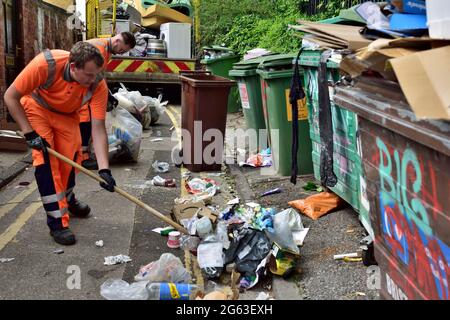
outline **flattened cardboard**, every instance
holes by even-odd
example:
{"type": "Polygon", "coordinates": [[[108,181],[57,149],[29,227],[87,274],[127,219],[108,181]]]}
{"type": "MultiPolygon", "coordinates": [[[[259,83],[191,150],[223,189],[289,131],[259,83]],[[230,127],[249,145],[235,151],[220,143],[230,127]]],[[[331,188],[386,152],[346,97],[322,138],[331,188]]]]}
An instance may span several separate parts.
{"type": "Polygon", "coordinates": [[[450,78],[450,46],[446,46],[441,48],[418,52],[407,56],[389,60],[392,66],[400,84],[401,88],[416,116],[420,119],[443,119],[450,120],[450,92],[449,88],[450,78]]]}
{"type": "Polygon", "coordinates": [[[313,29],[318,32],[320,32],[344,41],[348,44],[348,49],[356,50],[367,46],[372,41],[363,37],[360,33],[361,27],[355,26],[338,25],[334,24],[328,24],[318,23],[302,20],[298,20],[299,23],[313,29]]]}
{"type": "Polygon", "coordinates": [[[205,216],[210,219],[212,223],[216,222],[218,217],[208,208],[206,207],[204,202],[200,200],[200,202],[184,204],[174,206],[171,214],[172,218],[175,222],[180,223],[184,219],[189,219],[193,217],[196,213],[200,218],[205,216]]]}

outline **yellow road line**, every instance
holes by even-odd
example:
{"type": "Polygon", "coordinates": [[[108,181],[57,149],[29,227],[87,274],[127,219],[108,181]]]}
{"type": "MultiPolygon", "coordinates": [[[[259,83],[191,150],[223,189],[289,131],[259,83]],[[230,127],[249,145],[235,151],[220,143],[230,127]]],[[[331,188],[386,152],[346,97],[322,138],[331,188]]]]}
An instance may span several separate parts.
{"type": "Polygon", "coordinates": [[[181,129],[177,120],[175,116],[171,110],[171,108],[166,108],[166,112],[169,118],[174,126],[177,133],[179,139],[181,140],[181,129]]]}
{"type": "Polygon", "coordinates": [[[19,194],[11,200],[6,204],[4,205],[0,205],[0,218],[1,218],[16,207],[18,205],[27,197],[37,189],[37,185],[35,181],[31,184],[30,184],[28,189],[19,194]]]}
{"type": "Polygon", "coordinates": [[[12,240],[31,217],[35,214],[38,209],[42,207],[41,201],[33,203],[25,209],[26,210],[22,213],[20,215],[13,224],[10,225],[4,233],[0,235],[0,251],[12,240]]]}
{"type": "MultiPolygon", "coordinates": [[[[200,267],[199,267],[197,259],[191,259],[191,253],[185,249],[185,267],[188,271],[192,269],[197,284],[202,291],[204,291],[204,287],[205,285],[203,276],[200,267]]],[[[172,107],[168,107],[170,108],[166,108],[166,113],[177,131],[178,138],[181,142],[181,129],[177,120],[174,114],[175,112],[180,118],[180,112],[176,109],[172,107]]],[[[185,167],[181,167],[180,171],[181,175],[181,179],[180,194],[182,198],[188,195],[186,188],[184,187],[187,179],[183,178],[183,174],[188,171],[185,167]]]]}
{"type": "MultiPolygon", "coordinates": [[[[174,112],[180,114],[172,107],[170,107],[166,109],[168,115],[171,121],[175,127],[177,131],[178,138],[181,142],[181,129],[176,118],[174,114],[173,115],[174,112]]],[[[184,173],[188,171],[185,167],[181,167],[180,174],[181,172],[181,180],[180,178],[181,184],[181,189],[180,187],[181,192],[180,196],[183,197],[188,195],[187,189],[183,187],[186,183],[186,179],[184,178],[183,177],[184,173]]]]}
{"type": "Polygon", "coordinates": [[[199,288],[204,292],[205,288],[204,278],[203,277],[202,273],[198,264],[198,260],[196,259],[194,259],[193,265],[193,269],[196,280],[196,282],[199,288]]]}

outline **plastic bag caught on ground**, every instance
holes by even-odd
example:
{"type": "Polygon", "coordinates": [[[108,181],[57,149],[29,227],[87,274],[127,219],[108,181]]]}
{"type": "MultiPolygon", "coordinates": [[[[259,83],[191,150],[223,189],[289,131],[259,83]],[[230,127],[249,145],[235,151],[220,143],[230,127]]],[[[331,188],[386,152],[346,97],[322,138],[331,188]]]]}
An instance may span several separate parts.
{"type": "Polygon", "coordinates": [[[222,242],[223,246],[223,247],[226,251],[230,246],[230,241],[228,236],[227,223],[224,221],[219,221],[217,224],[215,232],[218,239],[222,242]]]}
{"type": "Polygon", "coordinates": [[[120,279],[107,279],[101,286],[101,290],[100,292],[103,297],[108,300],[148,300],[148,292],[146,286],[148,282],[144,281],[130,284],[120,279]]]}
{"type": "Polygon", "coordinates": [[[158,97],[159,98],[154,98],[146,96],[143,97],[147,104],[150,110],[152,117],[156,117],[156,121],[165,111],[168,103],[168,101],[162,101],[163,97],[161,93],[158,97]]]}
{"type": "Polygon", "coordinates": [[[263,232],[251,229],[245,229],[240,231],[241,235],[243,234],[243,237],[234,238],[229,249],[225,251],[225,265],[234,262],[236,263],[236,270],[244,276],[254,276],[258,266],[261,262],[269,253],[271,249],[271,244],[269,239],[263,232]]]}
{"type": "Polygon", "coordinates": [[[112,132],[116,138],[122,142],[125,149],[131,158],[135,161],[137,161],[139,155],[140,147],[142,136],[142,127],[141,123],[134,118],[128,111],[120,107],[118,107],[112,111],[112,132]]]}
{"type": "Polygon", "coordinates": [[[200,243],[197,249],[197,257],[199,266],[206,275],[208,279],[216,278],[219,277],[223,269],[224,264],[223,251],[223,244],[220,242],[205,242],[200,243]]]}
{"type": "Polygon", "coordinates": [[[288,250],[293,252],[297,254],[299,253],[299,249],[294,240],[293,231],[300,231],[304,229],[299,216],[296,211],[292,209],[288,209],[283,211],[276,214],[273,218],[273,230],[266,230],[266,235],[274,242],[284,250],[288,250]]]}
{"type": "Polygon", "coordinates": [[[191,279],[190,275],[184,267],[180,259],[172,254],[170,253],[165,253],[161,255],[160,259],[149,264],[143,267],[139,270],[139,274],[135,275],[135,281],[165,282],[180,283],[190,283],[191,279]]]}
{"type": "Polygon", "coordinates": [[[340,197],[335,194],[331,192],[321,192],[323,193],[316,194],[301,200],[290,201],[288,204],[314,220],[316,220],[322,216],[332,211],[340,208],[344,206],[345,202],[340,197]]]}

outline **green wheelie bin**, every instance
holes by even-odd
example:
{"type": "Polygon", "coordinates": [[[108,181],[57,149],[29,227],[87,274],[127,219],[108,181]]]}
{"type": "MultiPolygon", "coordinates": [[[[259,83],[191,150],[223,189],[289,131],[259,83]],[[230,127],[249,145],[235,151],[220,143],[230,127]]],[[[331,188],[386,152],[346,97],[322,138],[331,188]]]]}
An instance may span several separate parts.
{"type": "MultiPolygon", "coordinates": [[[[207,71],[209,71],[214,75],[230,79],[229,72],[232,68],[233,64],[240,61],[240,56],[235,54],[229,49],[216,46],[211,47],[205,47],[203,51],[212,51],[216,53],[209,58],[205,58],[201,60],[201,64],[205,66],[207,71]]],[[[232,113],[238,112],[240,108],[240,102],[239,93],[237,87],[233,87],[230,91],[228,99],[227,112],[232,113]]]]}
{"type": "Polygon", "coordinates": [[[298,121],[298,136],[299,146],[297,155],[298,171],[299,175],[313,174],[313,166],[311,153],[312,147],[309,131],[308,112],[306,105],[303,101],[299,101],[298,106],[298,119],[292,119],[292,111],[289,99],[291,81],[293,74],[292,61],[296,58],[296,54],[280,54],[266,57],[259,65],[257,72],[260,76],[263,106],[266,117],[266,126],[269,130],[269,138],[272,151],[273,160],[277,173],[282,176],[287,176],[291,175],[292,156],[292,120],[298,121]]]}
{"type": "Polygon", "coordinates": [[[242,61],[234,64],[233,69],[229,71],[229,76],[233,78],[237,81],[243,113],[246,123],[247,129],[252,129],[257,131],[258,133],[260,129],[266,129],[266,125],[265,123],[262,102],[260,78],[256,71],[259,64],[263,61],[264,57],[256,58],[242,61]]]}
{"type": "MultiPolygon", "coordinates": [[[[373,239],[374,235],[370,220],[369,213],[366,203],[363,199],[366,192],[363,187],[366,185],[362,169],[362,162],[360,153],[357,148],[360,143],[358,128],[358,116],[353,112],[344,108],[337,104],[331,99],[331,109],[333,133],[333,171],[337,178],[337,184],[330,189],[354,208],[359,214],[360,221],[373,239]]],[[[308,113],[310,125],[310,135],[312,142],[312,157],[313,161],[315,178],[320,181],[320,158],[322,147],[320,136],[319,117],[319,68],[322,51],[316,50],[304,50],[300,56],[299,63],[303,70],[304,80],[304,87],[308,102],[308,113]]],[[[339,72],[339,64],[328,59],[327,64],[327,79],[334,83],[338,81],[340,77],[339,72]]]]}

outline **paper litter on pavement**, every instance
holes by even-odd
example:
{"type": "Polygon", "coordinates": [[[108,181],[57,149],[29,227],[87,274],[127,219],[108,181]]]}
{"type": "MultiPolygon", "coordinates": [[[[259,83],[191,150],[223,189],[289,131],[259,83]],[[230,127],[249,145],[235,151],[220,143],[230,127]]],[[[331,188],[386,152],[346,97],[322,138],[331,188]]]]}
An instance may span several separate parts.
{"type": "Polygon", "coordinates": [[[132,261],[129,256],[123,255],[119,255],[115,256],[109,256],[104,258],[104,265],[114,265],[118,264],[125,263],[132,261]]]}

